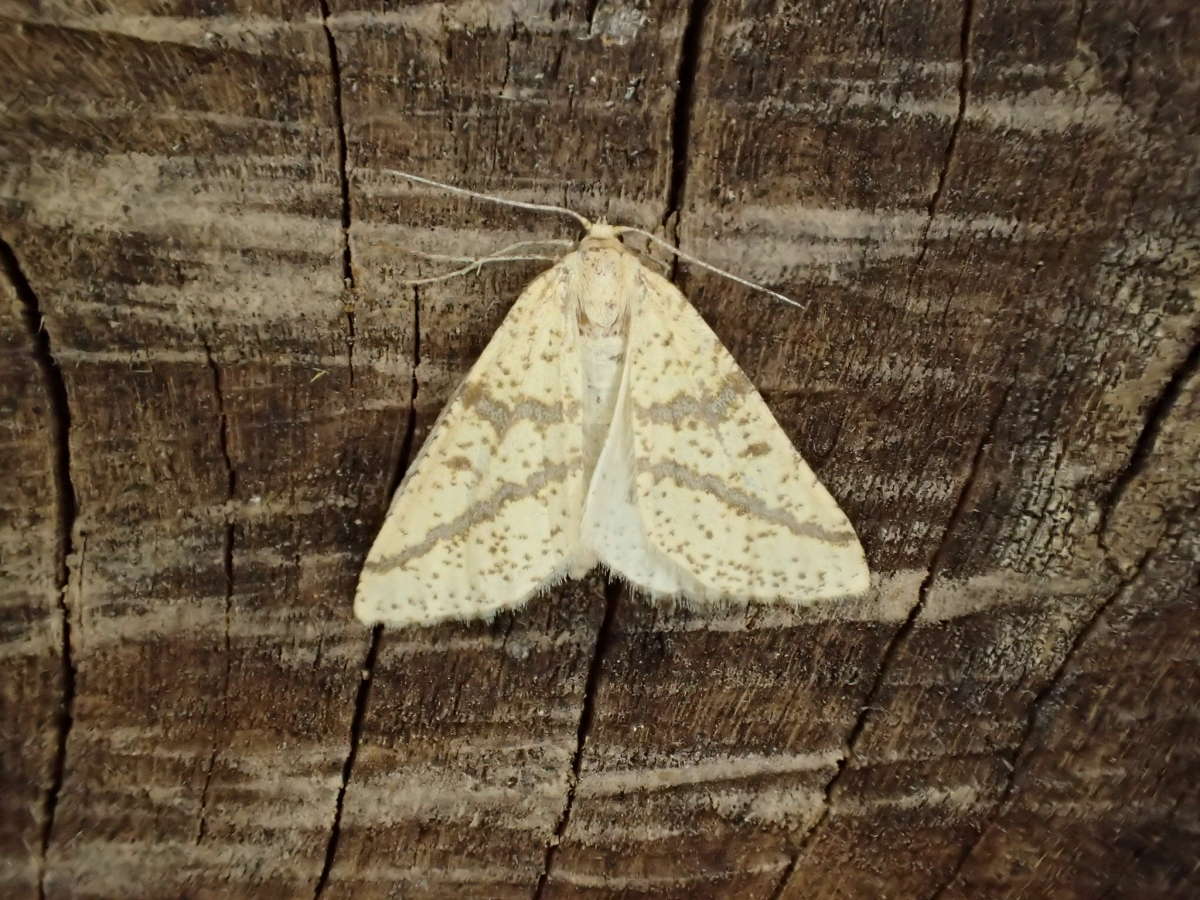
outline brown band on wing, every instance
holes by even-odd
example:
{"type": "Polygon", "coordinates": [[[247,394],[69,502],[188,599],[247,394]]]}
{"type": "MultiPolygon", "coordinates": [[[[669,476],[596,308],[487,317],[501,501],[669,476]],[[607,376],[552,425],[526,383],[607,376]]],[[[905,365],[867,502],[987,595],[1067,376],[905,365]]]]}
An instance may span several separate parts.
{"type": "Polygon", "coordinates": [[[420,542],[398,553],[368,561],[364,566],[364,571],[376,574],[388,572],[428,553],[438,542],[462,533],[480,523],[493,519],[503,507],[510,503],[534,496],[549,484],[565,480],[570,467],[563,463],[549,465],[531,474],[523,483],[505,482],[491,495],[472,504],[468,509],[451,520],[429,530],[420,542]]]}
{"type": "Polygon", "coordinates": [[[493,427],[498,438],[503,437],[516,422],[527,421],[545,425],[558,424],[577,416],[577,404],[573,402],[548,403],[523,395],[511,406],[491,396],[482,384],[476,383],[467,383],[457,398],[464,408],[472,410],[493,427]]]}
{"type": "Polygon", "coordinates": [[[669,400],[646,405],[632,404],[635,416],[641,421],[659,424],[676,424],[686,418],[697,419],[715,428],[728,419],[728,408],[740,397],[753,392],[754,387],[742,372],[738,371],[727,374],[717,391],[698,396],[681,391],[669,400]]]}
{"type": "Polygon", "coordinates": [[[853,531],[830,531],[810,522],[801,522],[791,513],[785,510],[767,506],[762,500],[731,486],[717,477],[700,473],[688,467],[672,461],[661,461],[645,467],[639,467],[639,473],[647,473],[656,481],[668,478],[689,489],[712,495],[733,509],[743,511],[764,521],[782,526],[797,536],[809,538],[833,544],[850,544],[856,542],[857,538],[853,531]]]}

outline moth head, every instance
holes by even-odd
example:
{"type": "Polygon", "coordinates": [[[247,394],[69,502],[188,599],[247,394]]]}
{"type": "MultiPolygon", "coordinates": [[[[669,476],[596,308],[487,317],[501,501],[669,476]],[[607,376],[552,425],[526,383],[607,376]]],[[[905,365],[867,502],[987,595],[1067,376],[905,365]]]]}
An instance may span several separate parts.
{"type": "Polygon", "coordinates": [[[585,255],[598,251],[616,251],[620,253],[627,252],[625,247],[620,238],[621,228],[610,225],[602,218],[597,222],[589,224],[587,233],[580,242],[578,246],[579,251],[585,255]]]}
{"type": "Polygon", "coordinates": [[[590,336],[600,336],[618,333],[624,328],[630,290],[629,280],[636,266],[629,267],[629,254],[619,238],[619,230],[602,220],[589,226],[588,233],[580,242],[575,271],[577,277],[572,286],[576,300],[582,332],[590,336]]]}
{"type": "Polygon", "coordinates": [[[619,240],[619,232],[617,228],[608,224],[603,218],[591,225],[588,231],[587,238],[602,240],[619,240]]]}

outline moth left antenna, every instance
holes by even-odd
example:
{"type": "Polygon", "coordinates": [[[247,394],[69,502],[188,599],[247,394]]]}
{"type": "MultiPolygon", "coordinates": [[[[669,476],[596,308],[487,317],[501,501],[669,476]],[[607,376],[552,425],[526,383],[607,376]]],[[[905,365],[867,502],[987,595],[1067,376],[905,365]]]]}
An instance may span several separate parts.
{"type": "Polygon", "coordinates": [[[453,193],[495,203],[533,211],[552,213],[571,216],[579,222],[586,230],[590,230],[593,224],[589,219],[569,208],[553,205],[524,202],[478,192],[398,170],[384,169],[385,173],[399,176],[415,182],[431,186],[453,193]]]}
{"type": "Polygon", "coordinates": [[[536,254],[508,255],[522,247],[546,245],[573,246],[573,241],[546,240],[524,241],[515,243],[482,257],[466,257],[429,253],[401,248],[403,252],[429,259],[461,262],[466,264],[459,268],[438,275],[414,279],[401,280],[400,284],[413,286],[439,282],[480,270],[483,265],[498,262],[533,261],[544,261],[557,262],[559,258],[536,254]]]}

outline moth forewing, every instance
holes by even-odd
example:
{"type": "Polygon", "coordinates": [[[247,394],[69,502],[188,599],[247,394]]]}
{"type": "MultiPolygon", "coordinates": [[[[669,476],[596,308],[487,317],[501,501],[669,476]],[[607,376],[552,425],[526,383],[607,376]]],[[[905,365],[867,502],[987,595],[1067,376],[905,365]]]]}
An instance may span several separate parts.
{"type": "Polygon", "coordinates": [[[482,354],[453,395],[402,482],[366,560],[356,593],[355,612],[360,621],[400,626],[488,616],[501,609],[519,606],[545,585],[565,576],[576,547],[584,492],[579,358],[576,329],[566,318],[559,279],[542,275],[523,292],[482,354]]]}

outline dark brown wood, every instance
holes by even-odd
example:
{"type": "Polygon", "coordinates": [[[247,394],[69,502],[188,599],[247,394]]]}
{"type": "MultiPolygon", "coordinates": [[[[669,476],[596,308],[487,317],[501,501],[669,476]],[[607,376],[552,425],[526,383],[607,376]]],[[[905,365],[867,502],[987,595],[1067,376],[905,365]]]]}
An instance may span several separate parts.
{"type": "Polygon", "coordinates": [[[962,2],[439,4],[246,3],[0,6],[0,65],[6,73],[0,165],[5,452],[0,593],[0,894],[17,897],[793,898],[1190,897],[1200,891],[1198,542],[1200,363],[1197,14],[1185,0],[1076,4],[962,2]],[[522,262],[414,290],[400,280],[440,268],[405,251],[478,255],[522,239],[575,236],[572,222],[473,201],[407,182],[398,170],[649,228],[711,262],[809,302],[801,312],[684,264],[673,275],[728,345],[863,536],[875,580],[860,603],[713,613],[633,598],[593,577],[488,622],[370,633],[351,619],[352,585],[393,486],[447,397],[541,262],[522,262]]]}
{"type": "Polygon", "coordinates": [[[37,303],[14,264],[10,247],[0,246],[6,276],[0,288],[0,371],[5,389],[0,442],[6,457],[6,476],[0,498],[4,527],[0,541],[0,610],[3,616],[3,650],[0,654],[0,721],[3,725],[0,749],[0,849],[4,890],[29,896],[42,875],[42,858],[50,827],[47,799],[61,781],[61,737],[64,732],[67,694],[61,592],[66,580],[66,537],[63,530],[69,503],[59,480],[58,449],[63,423],[56,421],[61,380],[53,364],[37,303]]]}

